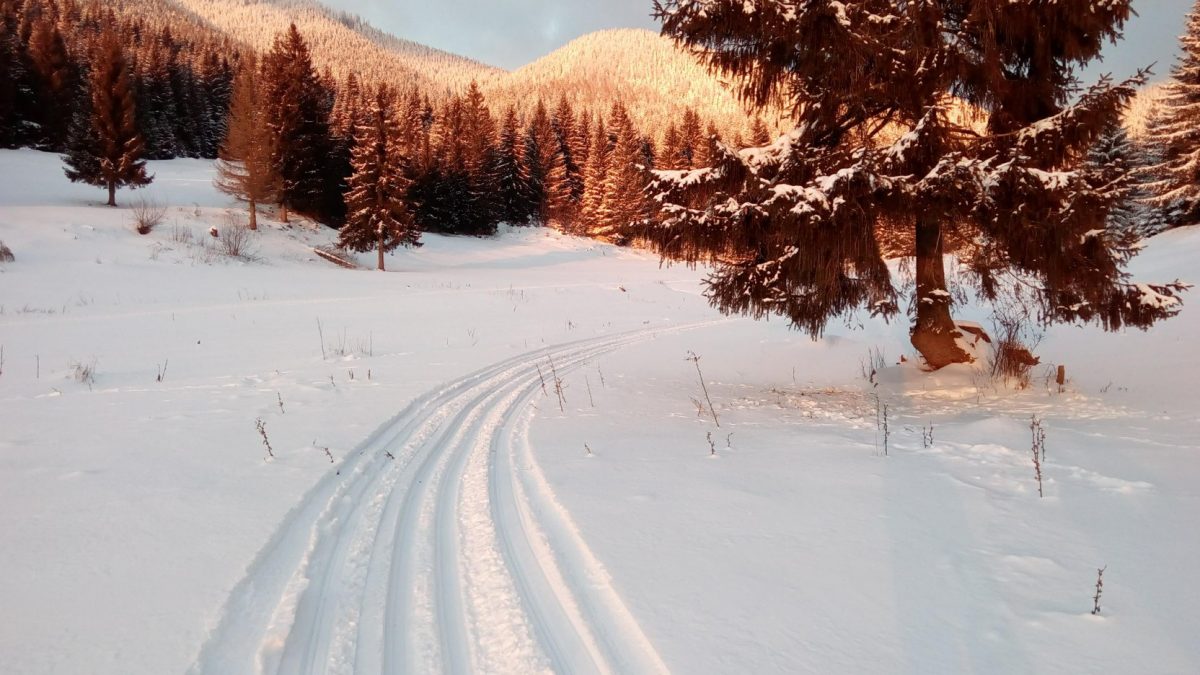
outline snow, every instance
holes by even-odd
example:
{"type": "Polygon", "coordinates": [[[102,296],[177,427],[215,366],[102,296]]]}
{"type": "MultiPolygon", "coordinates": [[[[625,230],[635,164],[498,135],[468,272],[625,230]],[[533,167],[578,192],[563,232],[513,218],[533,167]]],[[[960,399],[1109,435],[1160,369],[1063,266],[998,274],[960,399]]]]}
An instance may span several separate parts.
{"type": "MultiPolygon", "coordinates": [[[[1200,670],[1200,590],[1190,577],[1200,553],[1200,419],[1196,393],[1198,316],[1192,308],[1150,331],[1106,335],[1093,328],[1056,327],[1036,350],[1045,364],[1065,364],[1070,380],[1063,394],[1037,370],[1029,390],[1006,389],[970,365],[925,374],[914,365],[905,325],[860,318],[814,342],[779,323],[721,318],[701,297],[703,270],[661,268],[652,256],[538,230],[508,230],[496,239],[424,237],[425,247],[391,255],[387,273],[338,269],[310,252],[335,238],[332,231],[262,219],[255,263],[216,254],[207,228],[227,229],[229,201],[211,188],[212,166],[200,161],[151,162],[154,186],[118,196],[124,205],[143,195],[169,205],[167,222],[145,238],[133,233],[128,209],[104,209],[101,191],[66,183],[55,155],[0,150],[0,237],[17,258],[0,266],[0,598],[0,672],[130,674],[460,672],[1128,672],[1193,673],[1200,670]],[[1036,414],[1047,430],[1044,497],[1039,500],[1030,457],[1030,418],[1036,414]],[[688,351],[695,351],[721,427],[691,402],[706,400],[688,351]],[[873,384],[858,375],[874,346],[890,357],[873,384]],[[1107,565],[1101,614],[1091,615],[1096,570],[1107,565]],[[96,365],[92,385],[74,380],[74,362],[96,365]],[[276,458],[268,460],[254,422],[263,419],[276,458]],[[887,453],[875,419],[888,405],[887,453]],[[565,399],[560,412],[552,371],[562,377],[565,399]]],[[[1195,277],[1200,231],[1189,227],[1152,238],[1133,265],[1137,281],[1195,277]]],[[[969,305],[957,313],[987,325],[984,309],[969,305]]]]}

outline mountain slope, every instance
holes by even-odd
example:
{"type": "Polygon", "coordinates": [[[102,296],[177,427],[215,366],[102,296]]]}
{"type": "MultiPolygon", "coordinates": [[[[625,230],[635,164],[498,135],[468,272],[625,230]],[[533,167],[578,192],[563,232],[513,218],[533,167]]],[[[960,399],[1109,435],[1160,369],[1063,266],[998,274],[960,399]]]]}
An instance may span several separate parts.
{"type": "Polygon", "coordinates": [[[333,11],[311,0],[172,0],[175,4],[192,12],[231,37],[262,51],[269,49],[276,36],[294,22],[310,44],[315,64],[322,69],[328,66],[339,78],[355,71],[368,80],[385,81],[403,85],[415,83],[434,94],[447,89],[453,91],[465,89],[471,80],[484,80],[503,72],[475,61],[388,35],[372,27],[356,16],[333,11]]]}
{"type": "Polygon", "coordinates": [[[581,37],[550,54],[502,78],[490,82],[485,92],[497,100],[528,101],[540,96],[551,103],[563,93],[579,108],[606,112],[612,101],[619,99],[626,104],[635,123],[643,130],[655,130],[681,118],[685,108],[695,108],[704,119],[713,120],[727,135],[747,130],[747,114],[730,89],[705,69],[692,55],[678,47],[670,40],[647,30],[637,29],[618,29],[595,32],[581,37]]]}
{"type": "Polygon", "coordinates": [[[509,72],[384,33],[356,16],[329,9],[312,0],[170,0],[233,38],[259,50],[267,50],[276,36],[294,22],[309,42],[317,68],[329,67],[340,78],[355,70],[367,81],[387,81],[404,87],[415,83],[434,99],[464,91],[472,80],[479,82],[494,113],[511,103],[524,113],[530,112],[540,97],[550,107],[564,94],[579,109],[606,113],[618,96],[627,106],[633,119],[645,133],[658,135],[669,121],[677,121],[688,106],[696,109],[704,120],[712,120],[727,135],[748,131],[751,122],[731,91],[692,57],[669,40],[647,30],[620,29],[591,33],[516,71],[509,72]]]}

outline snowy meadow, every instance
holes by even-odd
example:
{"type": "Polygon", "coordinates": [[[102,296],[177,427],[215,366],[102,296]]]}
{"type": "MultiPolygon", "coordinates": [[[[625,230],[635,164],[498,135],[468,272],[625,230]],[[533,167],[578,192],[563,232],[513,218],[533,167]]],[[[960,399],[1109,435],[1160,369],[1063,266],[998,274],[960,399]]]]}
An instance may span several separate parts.
{"type": "MultiPolygon", "coordinates": [[[[661,266],[654,255],[534,228],[510,229],[493,238],[425,237],[425,246],[390,254],[387,273],[339,268],[313,253],[337,234],[320,226],[263,219],[238,258],[220,243],[241,212],[212,187],[213,164],[192,159],[150,163],[154,184],[120,198],[157,202],[166,214],[148,236],[134,233],[132,208],[105,209],[100,191],[62,181],[58,155],[0,150],[0,238],[16,258],[0,265],[0,586],[0,673],[498,672],[1196,672],[1200,667],[1196,518],[1200,511],[1197,315],[1193,307],[1147,332],[1054,327],[1037,348],[1043,361],[1024,390],[989,377],[982,362],[925,374],[914,367],[905,323],[858,318],[815,341],[773,322],[723,318],[701,296],[704,271],[661,266]],[[1069,381],[1060,389],[1048,367],[1065,364],[1069,381]]],[[[1200,255],[1200,235],[1193,226],[1152,238],[1131,269],[1139,278],[1188,280],[1200,255]]],[[[963,317],[986,323],[987,309],[968,306],[963,317]]]]}

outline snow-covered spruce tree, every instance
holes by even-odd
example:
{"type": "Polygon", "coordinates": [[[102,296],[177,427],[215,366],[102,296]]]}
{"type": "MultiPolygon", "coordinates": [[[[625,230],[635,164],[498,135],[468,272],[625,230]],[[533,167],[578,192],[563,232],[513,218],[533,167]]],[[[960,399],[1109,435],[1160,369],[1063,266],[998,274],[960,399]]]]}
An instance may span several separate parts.
{"type": "Polygon", "coordinates": [[[409,161],[404,152],[406,139],[402,138],[403,125],[395,94],[385,85],[380,85],[370,98],[367,110],[356,130],[352,161],[353,171],[345,198],[348,214],[339,236],[339,246],[357,251],[378,250],[377,269],[385,271],[385,253],[401,246],[418,246],[420,236],[405,202],[409,184],[405,169],[409,161]]]}
{"type": "Polygon", "coordinates": [[[137,117],[134,95],[129,71],[119,36],[110,29],[103,33],[91,59],[86,104],[79,107],[71,126],[65,172],[69,180],[106,188],[108,192],[107,205],[116,207],[116,190],[120,187],[136,188],[150,184],[153,178],[147,175],[142,157],[143,140],[136,123],[137,117]]]}
{"type": "Polygon", "coordinates": [[[1157,229],[1200,223],[1200,0],[1198,0],[1188,16],[1185,32],[1180,39],[1182,53],[1148,123],[1145,142],[1156,157],[1157,162],[1146,170],[1151,179],[1147,201],[1164,222],[1157,229]]]}
{"type": "Polygon", "coordinates": [[[1120,233],[1131,233],[1139,237],[1147,236],[1153,230],[1152,211],[1146,204],[1147,192],[1143,178],[1141,158],[1142,154],[1120,122],[1113,122],[1091,148],[1087,158],[1087,167],[1098,179],[1098,185],[1113,192],[1116,197],[1110,209],[1107,222],[1108,228],[1120,233]]]}
{"type": "Polygon", "coordinates": [[[331,197],[337,190],[337,179],[331,178],[328,162],[333,150],[329,120],[328,93],[314,69],[308,47],[293,23],[287,32],[277,37],[269,54],[264,58],[261,79],[265,88],[269,125],[273,131],[275,155],[273,162],[281,181],[279,196],[282,220],[287,223],[287,211],[291,209],[321,219],[337,212],[331,201],[341,202],[341,196],[331,197]]]}
{"type": "Polygon", "coordinates": [[[894,226],[913,233],[915,265],[912,343],[931,369],[970,360],[953,319],[943,260],[949,242],[972,242],[957,252],[983,300],[995,300],[1003,284],[1017,278],[1034,289],[1045,322],[1095,321],[1111,331],[1127,325],[1144,328],[1179,311],[1182,284],[1134,285],[1122,269],[1134,252],[1132,239],[1104,227],[1118,193],[1082,164],[1088,148],[1119,115],[1142,78],[1114,86],[1105,80],[1074,98],[1077,68],[1097,57],[1104,43],[1117,38],[1130,12],[1129,1],[1060,0],[1054,3],[1004,0],[872,0],[789,3],[735,0],[658,0],[655,7],[666,35],[703,54],[709,67],[738,82],[743,99],[759,106],[782,100],[789,104],[796,128],[769,146],[737,152],[725,149],[714,167],[686,172],[659,172],[649,191],[661,206],[660,217],[643,231],[665,258],[714,265],[707,296],[721,311],[754,316],[783,315],[796,327],[818,337],[832,318],[864,308],[886,317],[899,313],[897,286],[881,252],[881,233],[894,226]],[[987,116],[980,126],[953,111],[962,103],[987,116]]]}
{"type": "Polygon", "coordinates": [[[279,180],[273,163],[275,137],[268,125],[265,103],[256,60],[251,55],[243,57],[240,69],[235,80],[226,136],[220,150],[215,184],[218,189],[248,204],[250,230],[257,230],[257,206],[269,203],[278,198],[279,180]]]}

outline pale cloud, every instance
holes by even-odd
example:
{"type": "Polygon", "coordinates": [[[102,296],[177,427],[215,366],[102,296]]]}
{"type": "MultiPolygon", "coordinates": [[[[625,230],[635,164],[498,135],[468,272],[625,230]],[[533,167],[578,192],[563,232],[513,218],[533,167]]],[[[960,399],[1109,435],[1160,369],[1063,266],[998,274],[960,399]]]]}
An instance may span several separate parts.
{"type": "Polygon", "coordinates": [[[651,16],[652,6],[649,0],[444,0],[326,0],[325,4],[361,15],[374,25],[397,36],[505,68],[514,69],[554,50],[576,37],[604,28],[638,27],[657,30],[658,26],[651,16]]]}

